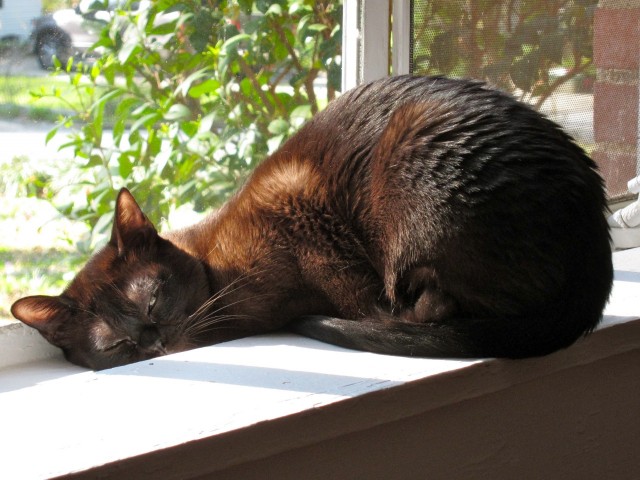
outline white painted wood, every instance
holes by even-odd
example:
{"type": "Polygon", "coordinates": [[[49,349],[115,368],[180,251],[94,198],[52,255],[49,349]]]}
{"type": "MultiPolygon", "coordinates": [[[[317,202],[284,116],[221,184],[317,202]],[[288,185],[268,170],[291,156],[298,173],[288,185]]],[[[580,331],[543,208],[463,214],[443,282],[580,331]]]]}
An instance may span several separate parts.
{"type": "Polygon", "coordinates": [[[411,35],[410,0],[393,0],[392,5],[392,75],[410,74],[410,55],[411,35]]]}
{"type": "Polygon", "coordinates": [[[364,83],[379,79],[389,75],[389,40],[390,36],[389,25],[390,13],[388,0],[361,0],[362,17],[361,30],[361,81],[364,83]]]}
{"type": "Polygon", "coordinates": [[[27,328],[23,324],[13,321],[6,321],[0,320],[0,371],[5,368],[37,360],[60,356],[60,350],[54,347],[44,340],[40,334],[35,329],[27,328]]]}
{"type": "Polygon", "coordinates": [[[0,463],[0,478],[43,478],[80,470],[193,440],[249,427],[258,423],[287,416],[401,384],[413,379],[463,368],[474,362],[442,361],[382,356],[346,350],[291,335],[275,335],[250,338],[101,372],[85,372],[0,395],[0,411],[25,413],[3,418],[0,443],[3,459],[0,463]],[[32,462],[35,451],[39,461],[32,462]]]}
{"type": "Polygon", "coordinates": [[[343,10],[342,86],[343,92],[362,83],[385,77],[391,73],[395,75],[409,73],[410,25],[410,13],[409,0],[374,0],[345,0],[343,10]],[[390,16],[393,11],[393,52],[390,51],[390,16]],[[390,72],[390,59],[393,66],[390,72]]]}
{"type": "Polygon", "coordinates": [[[0,479],[45,478],[78,472],[78,478],[188,478],[215,473],[216,478],[356,478],[358,472],[368,472],[363,478],[402,478],[423,478],[427,464],[432,478],[448,478],[451,471],[465,471],[454,478],[502,478],[491,473],[500,465],[514,477],[519,468],[548,468],[540,478],[580,478],[569,475],[552,476],[567,466],[582,474],[603,465],[592,448],[626,473],[638,473],[626,462],[638,424],[632,405],[639,399],[640,311],[640,249],[613,254],[616,271],[615,288],[601,329],[567,350],[541,358],[521,361],[480,360],[465,361],[394,357],[347,350],[293,335],[282,334],[253,337],[100,372],[83,371],[56,358],[39,360],[0,370],[0,410],[7,413],[0,420],[0,479]],[[531,456],[527,441],[552,446],[544,455],[544,463],[531,456]],[[517,428],[534,422],[535,428],[517,428]]]}
{"type": "Polygon", "coordinates": [[[359,83],[359,66],[360,62],[359,55],[360,36],[359,23],[359,0],[344,0],[343,4],[342,45],[342,91],[344,92],[356,87],[359,83]]]}

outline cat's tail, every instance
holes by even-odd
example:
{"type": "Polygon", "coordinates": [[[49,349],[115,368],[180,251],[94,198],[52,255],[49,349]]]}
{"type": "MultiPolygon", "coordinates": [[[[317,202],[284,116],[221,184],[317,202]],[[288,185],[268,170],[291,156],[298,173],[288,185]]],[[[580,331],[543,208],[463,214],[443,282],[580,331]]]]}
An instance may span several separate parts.
{"type": "Polygon", "coordinates": [[[434,323],[410,323],[394,321],[349,320],[324,316],[305,316],[292,323],[289,327],[296,333],[328,343],[348,348],[382,354],[439,358],[520,358],[544,355],[568,346],[575,338],[570,341],[555,342],[548,338],[541,342],[533,332],[513,332],[513,325],[524,325],[521,321],[508,322],[512,325],[511,332],[505,331],[505,322],[488,319],[449,319],[434,323]]]}

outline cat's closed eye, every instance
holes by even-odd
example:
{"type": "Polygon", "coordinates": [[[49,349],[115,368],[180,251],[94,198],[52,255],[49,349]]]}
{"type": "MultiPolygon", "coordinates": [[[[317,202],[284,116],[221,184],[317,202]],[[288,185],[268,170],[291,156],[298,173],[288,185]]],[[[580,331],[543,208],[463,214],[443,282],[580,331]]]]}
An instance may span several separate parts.
{"type": "MultiPolygon", "coordinates": [[[[151,294],[149,300],[147,308],[147,315],[151,316],[151,314],[153,310],[157,303],[159,295],[159,286],[156,286],[154,290],[151,294]]],[[[153,323],[153,318],[150,317],[150,318],[153,323]]]]}
{"type": "Polygon", "coordinates": [[[100,350],[105,353],[113,352],[124,347],[130,348],[134,348],[138,345],[132,339],[128,338],[122,338],[108,345],[100,350]]]}

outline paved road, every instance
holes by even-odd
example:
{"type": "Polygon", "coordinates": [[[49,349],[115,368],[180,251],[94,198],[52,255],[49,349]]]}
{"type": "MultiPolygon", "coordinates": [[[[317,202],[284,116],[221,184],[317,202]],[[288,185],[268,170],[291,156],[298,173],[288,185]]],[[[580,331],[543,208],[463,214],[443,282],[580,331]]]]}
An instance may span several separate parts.
{"type": "MultiPolygon", "coordinates": [[[[0,119],[0,164],[8,162],[16,156],[25,156],[31,159],[40,161],[52,158],[62,158],[61,154],[57,151],[63,140],[62,138],[52,140],[49,145],[45,145],[46,135],[53,125],[46,123],[39,123],[0,119]]],[[[0,57],[0,76],[15,76],[46,77],[49,73],[41,69],[35,56],[22,48],[17,50],[11,55],[4,55],[0,57]]]]}
{"type": "Polygon", "coordinates": [[[0,56],[0,76],[19,76],[42,77],[47,76],[48,72],[40,68],[38,61],[35,55],[23,49],[0,56]]]}
{"type": "Polygon", "coordinates": [[[51,140],[47,146],[46,142],[46,135],[53,125],[49,124],[30,123],[4,120],[0,120],[0,164],[8,163],[15,157],[24,156],[34,161],[41,162],[61,158],[68,157],[70,153],[59,152],[58,148],[65,140],[64,136],[59,136],[51,140]]]}

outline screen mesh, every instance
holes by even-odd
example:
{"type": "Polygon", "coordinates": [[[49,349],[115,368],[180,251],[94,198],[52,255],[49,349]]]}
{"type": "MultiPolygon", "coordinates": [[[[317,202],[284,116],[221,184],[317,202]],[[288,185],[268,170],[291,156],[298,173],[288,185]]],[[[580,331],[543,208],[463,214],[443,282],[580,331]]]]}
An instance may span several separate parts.
{"type": "Polygon", "coordinates": [[[600,0],[563,1],[499,0],[488,1],[470,0],[411,0],[411,50],[410,69],[413,74],[444,74],[450,76],[479,78],[511,93],[561,124],[598,163],[606,182],[610,200],[620,200],[629,196],[626,185],[627,181],[639,174],[637,151],[638,125],[638,73],[640,54],[640,3],[600,0]]]}

